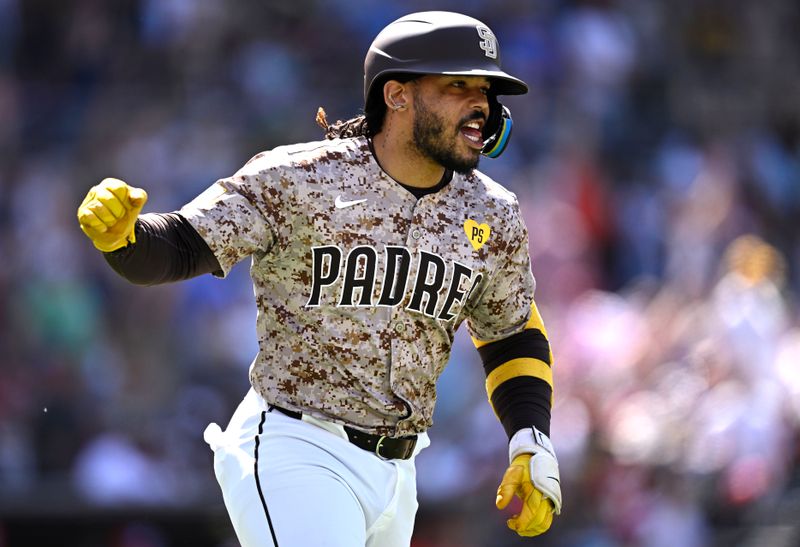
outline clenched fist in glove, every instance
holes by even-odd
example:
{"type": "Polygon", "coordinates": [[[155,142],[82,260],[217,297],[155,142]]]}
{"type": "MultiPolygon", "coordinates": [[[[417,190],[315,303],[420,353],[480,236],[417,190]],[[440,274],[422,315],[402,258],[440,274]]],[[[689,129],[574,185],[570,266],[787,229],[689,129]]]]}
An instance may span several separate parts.
{"type": "Polygon", "coordinates": [[[78,209],[77,215],[82,231],[91,239],[97,249],[104,252],[110,252],[135,242],[134,225],[147,199],[147,194],[143,189],[132,187],[120,180],[111,178],[106,178],[99,185],[92,187],[78,209]]]}
{"type": "Polygon", "coordinates": [[[496,505],[500,510],[506,508],[515,495],[522,500],[522,510],[507,521],[507,526],[522,536],[535,536],[546,532],[550,527],[554,513],[559,515],[562,504],[558,464],[549,438],[535,428],[519,430],[512,438],[509,447],[510,465],[506,471],[497,492],[496,505]]]}

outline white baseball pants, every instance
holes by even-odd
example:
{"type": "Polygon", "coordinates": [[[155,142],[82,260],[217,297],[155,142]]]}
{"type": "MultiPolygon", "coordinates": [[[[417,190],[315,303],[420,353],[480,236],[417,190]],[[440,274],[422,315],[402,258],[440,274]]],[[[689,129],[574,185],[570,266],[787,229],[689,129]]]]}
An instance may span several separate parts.
{"type": "Polygon", "coordinates": [[[301,420],[289,417],[276,410],[269,411],[266,402],[251,388],[233,415],[226,431],[222,432],[217,424],[210,424],[205,433],[205,439],[214,452],[214,468],[231,521],[242,547],[409,547],[417,508],[414,458],[429,442],[427,434],[420,435],[413,456],[407,460],[384,460],[350,443],[342,427],[306,416],[301,420]]]}

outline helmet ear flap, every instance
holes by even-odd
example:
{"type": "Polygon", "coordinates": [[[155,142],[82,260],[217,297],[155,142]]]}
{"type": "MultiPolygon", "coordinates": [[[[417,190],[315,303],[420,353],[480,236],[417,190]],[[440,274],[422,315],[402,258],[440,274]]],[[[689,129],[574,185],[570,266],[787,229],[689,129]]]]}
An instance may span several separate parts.
{"type": "Polygon", "coordinates": [[[481,152],[484,156],[491,158],[498,158],[507,147],[512,131],[513,123],[509,109],[498,101],[496,96],[492,96],[489,101],[490,105],[490,114],[484,129],[483,135],[484,139],[484,145],[481,152]]]}

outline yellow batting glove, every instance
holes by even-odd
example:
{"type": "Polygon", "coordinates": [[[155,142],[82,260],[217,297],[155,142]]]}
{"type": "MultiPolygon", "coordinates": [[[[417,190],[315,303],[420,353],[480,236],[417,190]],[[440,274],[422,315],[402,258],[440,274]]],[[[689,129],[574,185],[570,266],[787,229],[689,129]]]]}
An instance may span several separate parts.
{"type": "Polygon", "coordinates": [[[133,187],[120,180],[112,178],[106,178],[99,185],[92,187],[78,209],[77,216],[81,229],[91,240],[96,248],[104,252],[109,252],[119,249],[135,242],[134,224],[147,200],[147,193],[142,189],[133,187]]]}
{"type": "Polygon", "coordinates": [[[507,521],[508,527],[522,536],[535,536],[546,532],[551,526],[554,514],[560,513],[562,503],[558,465],[549,439],[535,428],[520,431],[513,437],[509,447],[512,462],[505,473],[497,492],[496,505],[498,509],[505,509],[515,496],[521,498],[522,506],[520,512],[507,521]]]}

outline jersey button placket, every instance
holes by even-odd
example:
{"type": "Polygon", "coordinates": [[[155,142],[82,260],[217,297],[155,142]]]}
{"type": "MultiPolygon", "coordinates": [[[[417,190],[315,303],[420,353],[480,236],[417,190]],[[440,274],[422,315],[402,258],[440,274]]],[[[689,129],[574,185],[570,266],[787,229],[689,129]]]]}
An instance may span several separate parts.
{"type": "MultiPolygon", "coordinates": [[[[402,305],[392,309],[393,322],[391,327],[393,331],[392,348],[392,356],[408,355],[408,346],[414,342],[408,338],[411,334],[412,326],[407,320],[407,314],[402,305]]],[[[395,396],[402,400],[407,410],[407,414],[398,425],[396,433],[402,435],[403,427],[408,428],[408,425],[403,425],[403,420],[407,420],[411,414],[411,404],[398,392],[403,393],[404,390],[399,389],[403,383],[402,379],[404,367],[404,363],[393,360],[390,375],[390,385],[395,396]]],[[[421,219],[418,214],[413,214],[405,239],[405,246],[413,258],[418,252],[419,242],[423,235],[423,231],[419,226],[421,219]]],[[[408,275],[413,276],[412,271],[408,275]]]]}
{"type": "Polygon", "coordinates": [[[423,235],[423,229],[426,216],[424,200],[418,200],[414,207],[409,228],[407,239],[407,246],[416,248],[416,247],[423,235]]]}
{"type": "MultiPolygon", "coordinates": [[[[411,228],[408,233],[407,242],[407,248],[412,255],[418,252],[417,249],[419,242],[423,235],[423,231],[419,224],[422,220],[419,215],[414,215],[411,228]]],[[[403,335],[408,330],[409,326],[399,318],[398,319],[394,326],[394,330],[397,335],[403,335]]]]}

